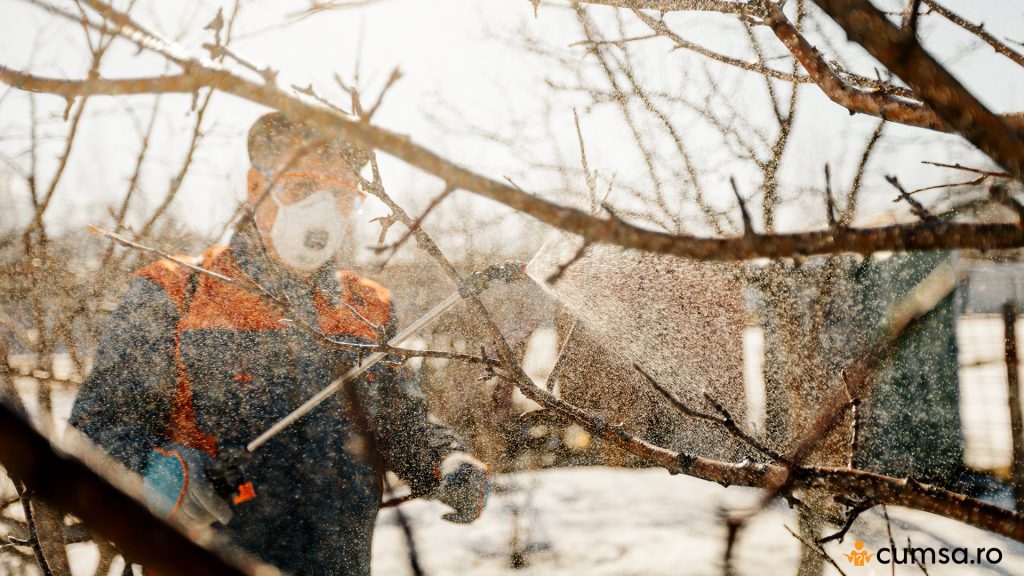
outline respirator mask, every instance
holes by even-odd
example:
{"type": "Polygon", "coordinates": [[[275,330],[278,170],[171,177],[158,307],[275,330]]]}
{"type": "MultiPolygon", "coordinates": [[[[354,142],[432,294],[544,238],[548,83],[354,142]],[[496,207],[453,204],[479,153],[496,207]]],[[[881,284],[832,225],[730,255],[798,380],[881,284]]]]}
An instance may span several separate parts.
{"type": "Polygon", "coordinates": [[[342,217],[333,194],[328,190],[318,190],[291,204],[285,204],[279,197],[278,185],[270,189],[270,196],[277,207],[277,214],[271,229],[270,236],[277,254],[283,263],[290,267],[303,272],[311,272],[316,270],[335,255],[342,243],[342,217]]]}

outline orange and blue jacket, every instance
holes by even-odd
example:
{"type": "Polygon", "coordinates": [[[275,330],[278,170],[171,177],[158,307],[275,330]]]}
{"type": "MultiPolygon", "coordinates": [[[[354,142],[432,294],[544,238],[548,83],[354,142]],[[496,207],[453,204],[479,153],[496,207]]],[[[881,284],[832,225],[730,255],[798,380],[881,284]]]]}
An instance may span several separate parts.
{"type": "MultiPolygon", "coordinates": [[[[79,391],[70,423],[130,469],[141,474],[153,449],[173,442],[202,450],[214,458],[229,448],[237,450],[357,362],[357,353],[334,348],[328,341],[371,344],[392,336],[396,325],[389,291],[371,280],[327,265],[307,281],[283,273],[269,259],[251,226],[236,233],[228,246],[211,247],[199,260],[203,268],[243,282],[254,281],[288,305],[289,314],[302,322],[288,321],[280,307],[245,288],[190,269],[171,260],[158,261],[137,271],[122,302],[112,313],[101,340],[94,367],[79,391]]],[[[233,520],[223,529],[237,545],[291,574],[369,574],[371,539],[381,496],[380,474],[387,467],[403,477],[419,493],[430,493],[437,485],[437,466],[450,451],[465,449],[455,433],[427,419],[425,396],[410,372],[386,361],[375,366],[347,392],[338,393],[256,451],[244,470],[258,497],[235,507],[233,520]]]]}

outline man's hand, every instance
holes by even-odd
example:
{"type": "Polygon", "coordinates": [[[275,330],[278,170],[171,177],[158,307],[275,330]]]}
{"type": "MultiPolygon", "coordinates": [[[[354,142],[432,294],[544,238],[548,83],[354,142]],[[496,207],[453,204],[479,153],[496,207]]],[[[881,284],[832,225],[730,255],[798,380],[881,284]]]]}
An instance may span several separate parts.
{"type": "Polygon", "coordinates": [[[220,498],[206,476],[206,469],[212,460],[210,456],[198,450],[175,444],[171,444],[162,449],[157,447],[152,453],[144,473],[144,492],[146,501],[154,513],[168,520],[174,520],[190,528],[206,527],[218,521],[226,525],[232,517],[232,512],[227,502],[220,498]]]}
{"type": "Polygon", "coordinates": [[[476,520],[480,515],[489,495],[490,485],[488,478],[488,467],[477,459],[463,452],[453,452],[445,458],[440,467],[441,480],[436,499],[453,508],[454,512],[446,513],[443,518],[451,522],[465,524],[476,520]]]}

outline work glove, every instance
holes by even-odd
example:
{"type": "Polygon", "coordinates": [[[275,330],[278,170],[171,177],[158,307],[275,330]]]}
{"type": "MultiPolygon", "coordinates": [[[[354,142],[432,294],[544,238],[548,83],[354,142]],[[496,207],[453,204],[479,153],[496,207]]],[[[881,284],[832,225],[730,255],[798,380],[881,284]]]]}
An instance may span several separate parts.
{"type": "Polygon", "coordinates": [[[170,444],[163,448],[154,448],[144,473],[144,494],[146,502],[153,512],[163,518],[175,521],[190,529],[205,527],[218,521],[226,525],[232,517],[231,507],[218,494],[207,477],[206,471],[213,459],[205,452],[175,444],[170,444]]]}
{"type": "Polygon", "coordinates": [[[444,459],[440,466],[440,484],[435,498],[455,510],[443,515],[443,519],[455,523],[466,524],[478,519],[489,496],[490,484],[488,477],[488,467],[477,459],[463,452],[453,452],[444,459]]]}

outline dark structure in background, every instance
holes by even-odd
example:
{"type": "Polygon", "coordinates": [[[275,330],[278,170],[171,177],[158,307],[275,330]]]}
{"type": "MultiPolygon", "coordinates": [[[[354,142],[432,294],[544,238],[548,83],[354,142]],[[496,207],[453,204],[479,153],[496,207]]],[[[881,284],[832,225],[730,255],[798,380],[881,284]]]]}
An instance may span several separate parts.
{"type": "MultiPolygon", "coordinates": [[[[803,264],[804,271],[786,276],[790,284],[774,303],[765,294],[757,304],[764,322],[765,370],[769,438],[782,445],[800,436],[802,423],[796,405],[814,406],[833,379],[883,337],[891,309],[915,289],[940,265],[955,265],[954,257],[948,252],[925,252],[881,258],[838,257],[829,264],[824,258],[803,264]],[[805,325],[808,341],[792,343],[793,334],[781,333],[779,326],[805,325]],[[804,372],[792,370],[794,356],[802,356],[804,372]],[[786,375],[774,374],[780,364],[790,368],[786,375]],[[818,291],[824,281],[833,283],[828,291],[818,291]]],[[[949,486],[959,478],[963,468],[963,435],[960,417],[958,358],[955,327],[957,290],[942,298],[941,303],[908,329],[873,377],[870,397],[860,399],[857,446],[852,458],[855,466],[892,476],[913,478],[949,486]]],[[[830,435],[816,461],[846,466],[852,455],[853,417],[830,435]]]]}
{"type": "MultiPolygon", "coordinates": [[[[955,482],[963,468],[963,433],[960,419],[959,370],[955,325],[957,296],[955,289],[939,305],[908,329],[876,375],[872,396],[864,404],[863,435],[855,463],[863,468],[894,476],[907,476],[948,486],[955,482]]],[[[854,270],[853,278],[859,311],[854,322],[856,333],[866,335],[875,335],[889,309],[906,296],[940,265],[954,264],[954,256],[946,252],[927,252],[894,256],[882,261],[868,259],[854,270]]]]}

